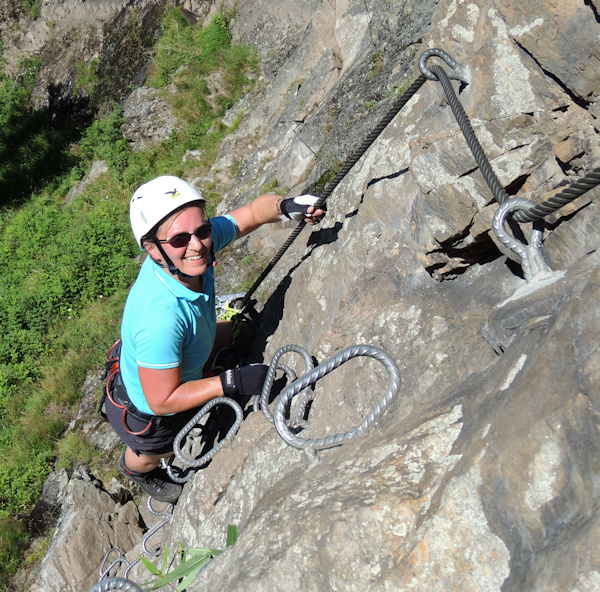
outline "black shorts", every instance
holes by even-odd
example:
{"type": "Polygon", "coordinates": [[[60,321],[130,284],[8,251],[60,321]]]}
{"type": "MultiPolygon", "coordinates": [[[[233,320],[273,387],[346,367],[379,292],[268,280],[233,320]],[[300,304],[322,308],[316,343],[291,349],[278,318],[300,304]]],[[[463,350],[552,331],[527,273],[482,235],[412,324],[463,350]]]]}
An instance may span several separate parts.
{"type": "Polygon", "coordinates": [[[105,400],[105,410],[109,423],[124,443],[132,449],[136,454],[155,455],[166,454],[173,451],[173,443],[176,436],[194,416],[198,412],[199,407],[169,416],[160,416],[159,423],[139,419],[126,410],[114,404],[108,396],[105,400]]]}

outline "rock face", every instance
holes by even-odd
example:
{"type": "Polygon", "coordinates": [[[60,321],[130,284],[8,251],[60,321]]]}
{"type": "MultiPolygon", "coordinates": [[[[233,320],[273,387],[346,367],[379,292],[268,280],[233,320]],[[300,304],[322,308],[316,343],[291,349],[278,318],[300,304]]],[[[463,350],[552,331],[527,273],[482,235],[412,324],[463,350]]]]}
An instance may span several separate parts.
{"type": "Polygon", "coordinates": [[[32,109],[48,109],[54,117],[87,115],[114,100],[119,101],[127,94],[129,85],[135,82],[147,62],[146,51],[153,43],[159,30],[159,20],[167,3],[154,0],[95,0],[91,3],[84,0],[46,1],[41,3],[39,18],[32,20],[16,2],[8,2],[2,10],[7,14],[0,29],[3,34],[3,56],[8,71],[18,75],[21,58],[37,56],[40,61],[40,69],[31,101],[32,109]],[[127,54],[122,51],[124,47],[128,48],[127,54]]]}
{"type": "Polygon", "coordinates": [[[108,550],[117,545],[126,545],[129,550],[142,538],[143,533],[139,513],[135,504],[131,500],[123,505],[115,505],[114,500],[83,468],[75,471],[67,485],[61,514],[52,543],[42,564],[36,582],[28,589],[38,592],[57,590],[65,592],[88,589],[96,583],[99,568],[104,557],[108,550]]]}
{"type": "MultiPolygon", "coordinates": [[[[322,462],[309,470],[303,453],[285,444],[261,413],[250,413],[235,439],[186,485],[167,531],[167,547],[224,547],[227,524],[235,524],[241,534],[237,543],[205,568],[187,591],[460,590],[486,591],[599,590],[600,408],[600,273],[597,188],[546,220],[542,252],[556,273],[527,284],[515,257],[500,251],[490,224],[497,206],[464,140],[439,83],[429,80],[390,124],[330,196],[326,220],[310,234],[306,230],[261,287],[262,301],[255,357],[267,361],[286,343],[300,344],[321,362],[350,345],[363,342],[384,349],[397,361],[403,379],[398,396],[369,433],[320,454],[322,462]]],[[[234,158],[243,154],[245,164],[222,202],[223,212],[244,202],[274,180],[293,194],[321,190],[397,99],[396,92],[418,77],[417,60],[426,48],[443,48],[468,69],[469,83],[453,83],[493,169],[510,195],[541,201],[600,164],[598,117],[599,3],[570,0],[485,0],[475,3],[462,0],[295,2],[239,2],[235,39],[258,46],[266,85],[256,96],[244,98],[244,120],[224,144],[213,174],[223,174],[234,158]]],[[[385,375],[373,360],[352,360],[318,382],[304,438],[342,433],[361,423],[385,391],[385,375]]],[[[268,243],[271,227],[247,240],[244,248],[260,247],[264,257],[276,249],[268,243]]],[[[148,572],[137,566],[129,576],[140,583],[148,579],[148,572]]],[[[74,574],[88,559],[72,556],[68,561],[74,574]]],[[[302,373],[302,361],[291,356],[283,361],[302,373]]],[[[230,292],[225,273],[219,291],[230,292]]],[[[76,581],[90,583],[84,569],[76,581]]],[[[236,261],[222,257],[225,270],[236,261]]],[[[519,225],[526,238],[531,225],[519,225]]]]}

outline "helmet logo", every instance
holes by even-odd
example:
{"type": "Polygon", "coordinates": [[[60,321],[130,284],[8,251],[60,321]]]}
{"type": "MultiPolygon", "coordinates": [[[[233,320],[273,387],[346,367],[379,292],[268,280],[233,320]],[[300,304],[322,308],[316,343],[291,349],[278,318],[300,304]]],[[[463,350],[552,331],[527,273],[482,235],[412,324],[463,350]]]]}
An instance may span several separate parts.
{"type": "Polygon", "coordinates": [[[180,192],[175,188],[174,190],[165,192],[165,195],[171,195],[172,198],[178,197],[180,194],[180,192]]]}

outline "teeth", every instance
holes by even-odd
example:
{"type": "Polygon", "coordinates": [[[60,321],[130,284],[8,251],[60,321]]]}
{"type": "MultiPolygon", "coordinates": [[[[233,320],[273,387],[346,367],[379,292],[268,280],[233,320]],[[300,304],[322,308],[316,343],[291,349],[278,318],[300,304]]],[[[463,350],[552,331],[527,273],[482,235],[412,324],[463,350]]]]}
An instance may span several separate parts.
{"type": "Polygon", "coordinates": [[[200,260],[203,258],[200,256],[194,256],[190,257],[185,258],[190,261],[195,261],[200,260]]]}

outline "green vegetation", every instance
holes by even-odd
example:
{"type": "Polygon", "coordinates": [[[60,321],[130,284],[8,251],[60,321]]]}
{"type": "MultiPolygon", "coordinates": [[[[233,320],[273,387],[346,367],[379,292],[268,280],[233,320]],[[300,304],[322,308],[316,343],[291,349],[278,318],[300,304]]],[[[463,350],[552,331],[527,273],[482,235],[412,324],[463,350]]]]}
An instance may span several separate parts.
{"type": "MultiPolygon", "coordinates": [[[[156,48],[151,80],[159,89],[174,83],[177,93],[168,96],[183,124],[180,130],[156,148],[133,153],[121,133],[122,113],[116,104],[107,115],[82,127],[55,124],[46,112],[29,112],[27,105],[39,65],[33,61],[22,64],[20,76],[8,78],[0,74],[0,196],[3,201],[0,226],[0,470],[0,590],[4,590],[22,558],[29,534],[15,516],[31,511],[57,458],[59,466],[72,467],[85,460],[101,477],[107,464],[80,433],[64,431],[76,415],[86,372],[101,367],[110,344],[118,337],[121,313],[128,289],[139,268],[139,250],[130,232],[128,214],[129,199],[136,186],[159,174],[173,174],[192,178],[206,173],[214,160],[220,140],[232,130],[220,122],[225,110],[252,87],[252,78],[258,67],[255,55],[248,47],[232,45],[226,15],[219,15],[205,28],[189,26],[177,8],[168,11],[163,26],[163,35],[156,48]],[[98,158],[106,161],[109,170],[79,194],[71,194],[98,158]],[[210,94],[206,78],[213,73],[221,82],[217,98],[210,94]],[[202,161],[181,162],[187,148],[202,151],[202,161]]],[[[77,82],[83,86],[94,84],[95,65],[82,68],[77,82]]],[[[219,187],[210,188],[210,209],[219,202],[219,187]]],[[[37,2],[26,2],[31,11],[37,2]]]]}
{"type": "MultiPolygon", "coordinates": [[[[143,585],[143,589],[148,591],[155,590],[167,585],[174,587],[172,583],[177,582],[176,591],[183,592],[192,583],[201,569],[217,555],[222,553],[222,550],[207,547],[187,549],[182,545],[180,551],[181,561],[178,567],[172,568],[175,557],[168,563],[168,549],[166,545],[163,556],[162,569],[158,568],[145,558],[140,556],[143,565],[157,578],[143,585]]],[[[234,545],[238,536],[237,527],[233,525],[228,525],[226,547],[234,545]]]]}
{"type": "Polygon", "coordinates": [[[382,70],[385,63],[385,55],[383,51],[381,51],[371,57],[371,72],[369,77],[369,81],[370,80],[377,76],[382,70]]]}
{"type": "Polygon", "coordinates": [[[19,66],[17,75],[9,78],[0,72],[0,203],[13,207],[68,171],[76,163],[69,151],[69,146],[81,134],[76,126],[53,121],[49,113],[41,111],[28,113],[28,100],[34,86],[39,64],[36,59],[24,60],[19,66]]]}
{"type": "Polygon", "coordinates": [[[35,19],[39,17],[41,10],[42,0],[23,0],[24,7],[28,12],[31,18],[35,19]]]}
{"type": "Polygon", "coordinates": [[[74,86],[74,92],[77,93],[80,89],[85,88],[88,94],[92,94],[94,86],[98,81],[98,78],[96,74],[96,70],[98,65],[98,60],[94,58],[87,67],[81,59],[77,63],[77,79],[74,86]]]}
{"type": "Polygon", "coordinates": [[[375,107],[377,103],[375,102],[377,101],[371,100],[373,101],[368,101],[364,103],[365,108],[369,111],[372,111],[375,107]]]}

